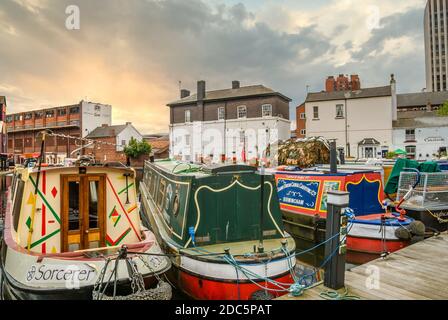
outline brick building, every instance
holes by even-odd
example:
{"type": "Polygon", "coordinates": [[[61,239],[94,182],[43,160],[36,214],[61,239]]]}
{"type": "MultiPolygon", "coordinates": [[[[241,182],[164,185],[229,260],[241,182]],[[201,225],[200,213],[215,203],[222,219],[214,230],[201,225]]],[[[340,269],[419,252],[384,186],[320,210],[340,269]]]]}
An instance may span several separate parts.
{"type": "Polygon", "coordinates": [[[0,154],[4,154],[7,153],[7,140],[6,133],[7,133],[5,121],[6,119],[6,97],[4,96],[0,96],[0,154]]]}
{"type": "Polygon", "coordinates": [[[142,136],[129,121],[125,125],[103,125],[93,130],[86,138],[90,140],[104,143],[97,143],[86,149],[86,153],[94,156],[96,160],[104,163],[111,162],[120,162],[126,165],[126,156],[124,153],[124,148],[132,138],[134,138],[140,141],[144,138],[142,136]]]}
{"type": "Polygon", "coordinates": [[[354,91],[359,90],[361,89],[361,85],[360,80],[358,75],[351,75],[349,79],[349,77],[342,74],[341,73],[338,77],[330,76],[326,79],[325,87],[325,91],[327,92],[340,91],[354,91]]]}
{"type": "Polygon", "coordinates": [[[289,102],[292,100],[282,94],[262,85],[257,85],[241,87],[239,81],[233,81],[230,89],[206,91],[206,81],[198,81],[197,86],[197,93],[191,96],[189,90],[181,90],[181,99],[169,104],[170,110],[170,156],[187,161],[199,161],[201,157],[209,157],[212,162],[220,162],[223,158],[230,159],[236,158],[240,162],[261,157],[269,145],[273,144],[281,140],[290,139],[289,102]]]}
{"type": "Polygon", "coordinates": [[[154,159],[165,159],[169,158],[169,148],[170,144],[169,139],[169,135],[163,134],[159,135],[146,135],[142,138],[152,146],[152,152],[154,155],[154,159]]]}
{"type": "Polygon", "coordinates": [[[296,137],[299,138],[305,138],[306,136],[306,121],[305,102],[297,107],[296,108],[296,137]]]}
{"type": "MultiPolygon", "coordinates": [[[[11,114],[6,115],[6,122],[8,137],[8,152],[12,153],[16,162],[22,162],[23,158],[29,155],[36,155],[40,152],[41,138],[39,134],[42,130],[47,129],[54,133],[68,136],[76,138],[84,137],[91,131],[103,124],[111,124],[111,106],[92,102],[81,101],[77,104],[11,114]]],[[[65,158],[76,157],[77,151],[80,147],[80,140],[61,137],[47,136],[45,146],[45,161],[51,164],[63,162],[65,158]]]]}

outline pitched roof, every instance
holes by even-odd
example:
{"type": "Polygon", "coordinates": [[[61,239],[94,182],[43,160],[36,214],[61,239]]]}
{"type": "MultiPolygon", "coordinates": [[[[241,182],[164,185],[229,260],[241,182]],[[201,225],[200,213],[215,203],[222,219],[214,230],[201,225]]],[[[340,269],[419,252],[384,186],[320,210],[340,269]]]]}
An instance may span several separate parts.
{"type": "Polygon", "coordinates": [[[448,126],[448,116],[438,116],[435,111],[428,112],[430,111],[407,111],[405,112],[398,112],[398,120],[393,122],[393,128],[428,128],[435,127],[448,126]]]}
{"type": "Polygon", "coordinates": [[[412,107],[425,106],[429,103],[432,105],[442,105],[446,101],[448,101],[448,91],[444,91],[440,92],[425,92],[415,93],[401,94],[397,94],[397,107],[412,107]]]}
{"type": "Polygon", "coordinates": [[[162,149],[168,147],[169,147],[169,140],[154,140],[147,142],[155,149],[162,149]]]}
{"type": "Polygon", "coordinates": [[[347,93],[351,94],[347,99],[369,98],[376,97],[383,97],[392,95],[392,90],[390,85],[389,86],[366,88],[353,91],[342,91],[324,92],[326,91],[315,93],[308,93],[307,97],[306,102],[313,102],[333,100],[342,100],[346,99],[345,95],[347,93]]]}
{"type": "Polygon", "coordinates": [[[91,132],[85,137],[90,139],[95,138],[114,137],[123,131],[127,126],[128,125],[115,125],[113,126],[106,126],[98,127],[91,132]]]}
{"type": "MultiPolygon", "coordinates": [[[[288,101],[293,101],[287,97],[282,94],[262,85],[254,85],[252,86],[246,86],[235,89],[225,89],[221,90],[207,91],[204,101],[213,101],[226,100],[246,97],[257,96],[272,96],[276,95],[288,101]]],[[[169,106],[181,105],[186,104],[197,103],[197,94],[194,94],[179,100],[166,104],[169,106]]]]}

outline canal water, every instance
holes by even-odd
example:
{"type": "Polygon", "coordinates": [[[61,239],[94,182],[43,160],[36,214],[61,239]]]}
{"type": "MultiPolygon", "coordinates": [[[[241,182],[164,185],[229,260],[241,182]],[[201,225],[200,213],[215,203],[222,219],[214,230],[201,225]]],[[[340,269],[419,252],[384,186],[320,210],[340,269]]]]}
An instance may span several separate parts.
{"type": "MultiPolygon", "coordinates": [[[[307,251],[306,253],[297,256],[296,274],[299,278],[303,278],[303,284],[309,285],[322,279],[323,273],[318,271],[318,267],[321,266],[324,259],[324,246],[320,247],[313,250],[309,250],[314,247],[316,243],[309,242],[302,240],[296,240],[297,252],[307,251]]],[[[11,177],[3,175],[0,178],[0,240],[3,234],[4,218],[6,207],[6,191],[11,182],[11,177]]],[[[173,294],[173,299],[177,300],[188,299],[182,293],[174,291],[173,294]]],[[[354,265],[347,264],[347,269],[350,269],[354,265]]],[[[0,274],[0,284],[1,282],[1,272],[0,274]]],[[[0,298],[1,296],[1,286],[0,288],[0,298]]]]}

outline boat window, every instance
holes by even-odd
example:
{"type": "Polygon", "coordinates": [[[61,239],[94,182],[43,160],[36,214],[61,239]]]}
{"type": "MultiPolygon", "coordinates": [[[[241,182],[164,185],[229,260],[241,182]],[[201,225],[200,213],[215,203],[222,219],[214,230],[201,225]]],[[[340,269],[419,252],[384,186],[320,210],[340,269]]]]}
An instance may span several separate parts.
{"type": "Polygon", "coordinates": [[[161,209],[163,208],[163,204],[164,196],[166,188],[166,181],[162,179],[161,178],[160,187],[158,191],[157,200],[157,206],[161,209]]]}
{"type": "Polygon", "coordinates": [[[90,181],[89,184],[89,228],[98,228],[98,197],[99,181],[90,181]]]}
{"type": "Polygon", "coordinates": [[[158,179],[157,180],[157,175],[154,174],[154,178],[152,179],[150,188],[150,192],[153,198],[155,199],[155,193],[157,181],[158,179]]]}
{"type": "Polygon", "coordinates": [[[19,222],[20,214],[21,207],[24,189],[25,182],[21,179],[16,178],[18,179],[17,184],[17,188],[15,191],[15,196],[12,215],[13,213],[13,226],[15,231],[17,231],[19,222]]]}
{"type": "Polygon", "coordinates": [[[68,193],[69,201],[68,205],[69,215],[69,225],[68,230],[70,231],[75,230],[79,230],[80,226],[79,219],[79,191],[80,185],[79,181],[69,181],[68,184],[68,193]]]}

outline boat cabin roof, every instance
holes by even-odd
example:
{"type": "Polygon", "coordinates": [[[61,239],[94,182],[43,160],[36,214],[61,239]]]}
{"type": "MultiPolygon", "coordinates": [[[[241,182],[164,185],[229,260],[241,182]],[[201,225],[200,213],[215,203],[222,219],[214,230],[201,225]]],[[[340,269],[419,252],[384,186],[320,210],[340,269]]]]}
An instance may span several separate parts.
{"type": "Polygon", "coordinates": [[[312,175],[321,176],[325,175],[334,176],[346,176],[350,175],[359,174],[378,173],[381,169],[379,166],[377,170],[373,170],[373,168],[361,168],[357,169],[353,168],[342,168],[342,169],[338,167],[337,173],[331,173],[329,167],[317,167],[313,168],[300,170],[293,170],[287,169],[279,170],[275,170],[274,169],[275,173],[281,174],[304,175],[308,175],[306,176],[312,175]]]}
{"type": "Polygon", "coordinates": [[[168,173],[176,175],[180,175],[198,177],[204,177],[212,175],[223,174],[228,174],[246,172],[252,173],[257,171],[256,167],[245,165],[225,165],[227,164],[222,165],[218,164],[210,165],[177,161],[173,160],[162,160],[158,161],[154,161],[153,165],[162,170],[168,173]]]}

